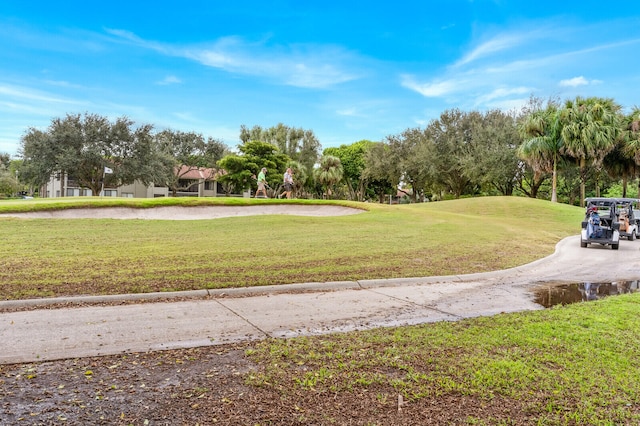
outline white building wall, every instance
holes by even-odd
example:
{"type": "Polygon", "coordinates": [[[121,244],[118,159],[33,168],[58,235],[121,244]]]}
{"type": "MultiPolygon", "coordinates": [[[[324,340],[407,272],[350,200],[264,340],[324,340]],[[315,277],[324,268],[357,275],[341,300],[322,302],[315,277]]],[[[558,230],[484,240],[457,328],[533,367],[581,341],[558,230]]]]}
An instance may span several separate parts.
{"type": "MultiPolygon", "coordinates": [[[[168,197],[171,195],[171,191],[166,187],[146,186],[141,183],[136,181],[134,184],[126,185],[116,188],[104,188],[104,192],[103,196],[118,197],[145,198],[168,197]]],[[[43,192],[42,197],[51,198],[55,198],[63,196],[91,196],[91,191],[87,189],[83,189],[75,187],[69,188],[67,184],[66,175],[63,181],[54,177],[42,187],[43,192]]],[[[204,181],[199,184],[198,196],[208,196],[213,197],[217,196],[216,184],[212,184],[213,190],[204,190],[204,181]]]]}

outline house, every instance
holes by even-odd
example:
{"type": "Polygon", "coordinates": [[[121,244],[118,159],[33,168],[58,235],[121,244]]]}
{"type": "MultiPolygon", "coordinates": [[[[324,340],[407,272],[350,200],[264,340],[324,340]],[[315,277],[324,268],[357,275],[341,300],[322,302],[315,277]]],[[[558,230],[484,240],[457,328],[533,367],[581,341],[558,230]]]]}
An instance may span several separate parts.
{"type": "MultiPolygon", "coordinates": [[[[213,197],[223,194],[221,185],[217,180],[220,172],[210,168],[191,168],[183,165],[176,174],[178,178],[178,190],[175,196],[213,197]]],[[[147,186],[137,181],[132,184],[118,187],[105,187],[102,195],[108,197],[145,198],[167,197],[173,195],[169,187],[154,184],[147,186]]],[[[65,175],[57,174],[40,190],[41,197],[51,198],[55,197],[90,196],[94,195],[90,189],[81,187],[72,175],[65,175]]]]}

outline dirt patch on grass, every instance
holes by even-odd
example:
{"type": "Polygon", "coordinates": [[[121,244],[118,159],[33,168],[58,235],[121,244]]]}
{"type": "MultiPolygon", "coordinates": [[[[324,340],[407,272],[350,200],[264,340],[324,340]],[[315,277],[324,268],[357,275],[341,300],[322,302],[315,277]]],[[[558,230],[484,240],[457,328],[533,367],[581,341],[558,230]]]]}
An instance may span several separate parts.
{"type": "Polygon", "coordinates": [[[32,364],[0,365],[0,416],[2,424],[135,425],[214,425],[324,425],[328,424],[349,425],[414,425],[469,424],[470,419],[481,424],[529,424],[532,415],[521,402],[498,397],[489,400],[453,393],[427,397],[414,401],[398,397],[398,392],[389,386],[374,386],[332,393],[322,392],[295,386],[284,388],[267,384],[259,386],[247,384],[247,377],[260,368],[244,355],[251,344],[243,344],[148,353],[76,359],[32,364]]]}

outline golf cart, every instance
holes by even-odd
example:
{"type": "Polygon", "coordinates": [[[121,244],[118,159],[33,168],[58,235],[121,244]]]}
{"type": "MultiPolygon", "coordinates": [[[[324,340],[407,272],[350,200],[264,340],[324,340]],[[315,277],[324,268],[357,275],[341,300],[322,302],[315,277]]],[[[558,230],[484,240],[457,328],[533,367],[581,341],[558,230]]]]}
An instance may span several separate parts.
{"type": "Polygon", "coordinates": [[[590,244],[610,245],[613,250],[619,249],[620,227],[620,223],[618,217],[616,198],[586,198],[586,209],[585,218],[582,222],[581,239],[581,247],[586,247],[590,244]]]}
{"type": "Polygon", "coordinates": [[[630,242],[640,236],[638,229],[640,225],[640,216],[635,214],[634,207],[637,208],[640,200],[629,198],[616,198],[616,211],[618,214],[618,221],[620,224],[619,232],[621,237],[626,237],[630,242]]]}

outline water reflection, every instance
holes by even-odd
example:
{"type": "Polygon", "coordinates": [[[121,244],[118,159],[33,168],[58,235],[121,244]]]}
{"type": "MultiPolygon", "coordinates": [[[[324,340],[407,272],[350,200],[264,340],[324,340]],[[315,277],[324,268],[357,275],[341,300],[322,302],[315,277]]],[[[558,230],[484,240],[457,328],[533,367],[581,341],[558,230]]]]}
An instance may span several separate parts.
{"type": "Polygon", "coordinates": [[[560,304],[564,305],[572,303],[597,300],[605,297],[638,291],[640,281],[622,281],[607,283],[595,283],[591,282],[562,284],[548,284],[535,290],[535,302],[547,308],[560,304]]]}

